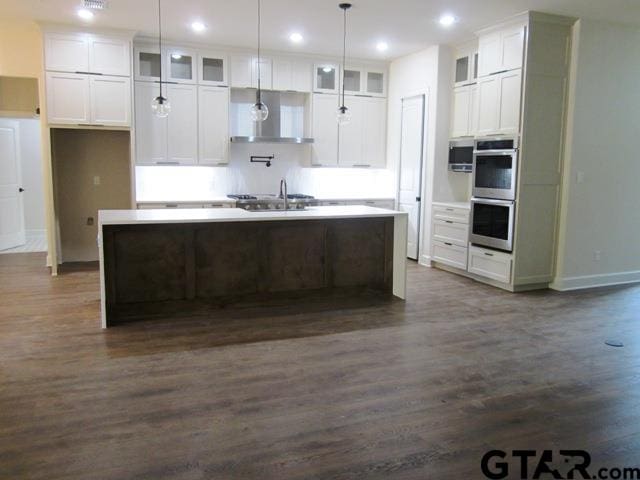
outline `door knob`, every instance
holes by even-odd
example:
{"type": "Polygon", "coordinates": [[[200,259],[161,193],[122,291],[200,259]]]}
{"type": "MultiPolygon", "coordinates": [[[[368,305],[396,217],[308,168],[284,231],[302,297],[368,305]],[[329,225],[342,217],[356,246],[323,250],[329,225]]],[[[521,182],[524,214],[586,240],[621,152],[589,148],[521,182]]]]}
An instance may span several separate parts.
{"type": "Polygon", "coordinates": [[[25,191],[24,188],[20,187],[19,188],[19,192],[21,193],[25,191]]]}
{"type": "Polygon", "coordinates": [[[422,201],[421,200],[421,197],[417,196],[419,197],[416,197],[415,201],[418,202],[422,201]]]}

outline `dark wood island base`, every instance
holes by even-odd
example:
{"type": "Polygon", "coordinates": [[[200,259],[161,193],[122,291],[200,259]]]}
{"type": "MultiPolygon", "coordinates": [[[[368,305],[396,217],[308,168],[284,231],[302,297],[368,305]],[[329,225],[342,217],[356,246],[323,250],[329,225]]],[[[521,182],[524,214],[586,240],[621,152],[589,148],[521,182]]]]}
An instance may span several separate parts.
{"type": "Polygon", "coordinates": [[[103,225],[103,235],[105,304],[109,326],[133,318],[142,318],[173,310],[201,312],[207,305],[218,306],[234,302],[264,301],[270,298],[284,299],[288,296],[298,299],[307,295],[314,297],[358,290],[374,290],[391,297],[393,284],[394,217],[208,223],[103,225]]]}

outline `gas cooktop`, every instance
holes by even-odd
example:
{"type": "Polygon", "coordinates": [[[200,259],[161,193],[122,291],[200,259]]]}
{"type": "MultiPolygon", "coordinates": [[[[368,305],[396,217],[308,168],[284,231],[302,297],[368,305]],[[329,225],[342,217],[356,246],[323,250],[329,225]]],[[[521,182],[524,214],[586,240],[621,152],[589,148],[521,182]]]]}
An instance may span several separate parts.
{"type": "MultiPolygon", "coordinates": [[[[276,195],[263,195],[241,194],[229,194],[229,198],[236,200],[236,207],[248,210],[280,210],[284,209],[284,200],[276,195]]],[[[287,209],[294,210],[303,210],[309,206],[316,205],[314,197],[309,195],[301,194],[287,194],[287,209]]]]}

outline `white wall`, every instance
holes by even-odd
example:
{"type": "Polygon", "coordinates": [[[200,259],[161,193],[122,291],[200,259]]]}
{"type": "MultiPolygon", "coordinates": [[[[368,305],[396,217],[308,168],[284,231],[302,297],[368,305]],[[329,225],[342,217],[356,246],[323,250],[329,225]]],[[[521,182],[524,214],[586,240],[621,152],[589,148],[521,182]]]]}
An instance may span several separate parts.
{"type": "Polygon", "coordinates": [[[395,198],[395,191],[391,169],[370,169],[310,167],[309,145],[245,144],[231,144],[229,166],[215,167],[178,167],[162,166],[136,167],[136,185],[137,201],[194,201],[207,200],[233,193],[248,193],[267,194],[278,193],[280,178],[287,178],[289,193],[302,193],[321,198],[395,198]],[[272,155],[276,155],[271,167],[249,161],[250,155],[272,155]]]}
{"type": "Polygon", "coordinates": [[[553,288],[567,289],[634,281],[640,281],[640,159],[637,144],[640,134],[640,30],[624,26],[580,19],[574,32],[574,51],[569,102],[569,113],[565,157],[556,277],[553,288]],[[583,182],[578,182],[578,176],[583,177],[583,182]]]}
{"type": "Polygon", "coordinates": [[[401,102],[403,98],[425,93],[427,103],[425,127],[425,155],[423,167],[423,213],[421,221],[421,237],[419,257],[421,263],[428,264],[430,257],[430,242],[431,204],[433,200],[448,201],[466,200],[468,196],[468,175],[452,174],[447,170],[451,83],[452,50],[445,46],[434,46],[425,50],[393,61],[390,66],[388,122],[388,143],[387,147],[388,165],[394,172],[394,190],[400,161],[401,133],[401,102]]]}

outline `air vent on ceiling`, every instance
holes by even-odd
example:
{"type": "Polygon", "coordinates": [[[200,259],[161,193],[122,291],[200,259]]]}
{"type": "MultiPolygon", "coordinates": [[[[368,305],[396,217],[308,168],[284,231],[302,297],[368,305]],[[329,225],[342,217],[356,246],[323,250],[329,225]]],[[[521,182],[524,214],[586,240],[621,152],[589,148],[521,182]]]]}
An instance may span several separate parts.
{"type": "Polygon", "coordinates": [[[107,0],[82,0],[81,2],[83,7],[89,9],[99,10],[103,10],[107,8],[107,0]]]}

